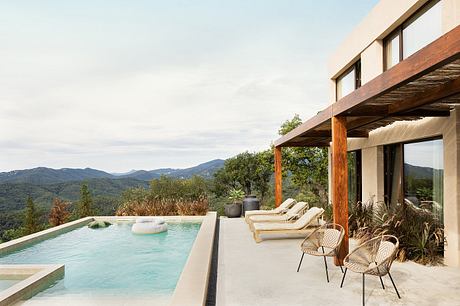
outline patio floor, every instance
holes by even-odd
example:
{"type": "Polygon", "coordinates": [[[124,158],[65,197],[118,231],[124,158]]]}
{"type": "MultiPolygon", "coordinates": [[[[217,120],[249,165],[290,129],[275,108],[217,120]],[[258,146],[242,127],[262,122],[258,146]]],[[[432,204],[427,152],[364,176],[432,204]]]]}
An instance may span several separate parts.
{"type": "MultiPolygon", "coordinates": [[[[305,256],[299,273],[295,273],[301,255],[299,247],[301,239],[289,239],[267,240],[257,244],[243,219],[233,219],[221,218],[220,225],[219,255],[217,289],[217,306],[253,305],[360,305],[362,297],[362,276],[348,271],[343,288],[339,288],[342,274],[339,268],[333,265],[332,259],[328,259],[330,283],[326,282],[323,259],[319,257],[305,256]]],[[[366,276],[366,305],[460,305],[460,268],[442,267],[427,267],[411,262],[395,262],[392,268],[392,274],[402,298],[398,299],[388,276],[383,277],[386,289],[382,290],[378,277],[366,276]]]]}

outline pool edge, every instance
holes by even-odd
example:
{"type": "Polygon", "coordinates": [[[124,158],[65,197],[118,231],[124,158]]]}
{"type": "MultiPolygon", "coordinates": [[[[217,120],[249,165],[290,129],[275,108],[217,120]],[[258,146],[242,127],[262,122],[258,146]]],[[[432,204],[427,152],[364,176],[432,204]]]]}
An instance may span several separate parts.
{"type": "Polygon", "coordinates": [[[10,287],[0,292],[0,306],[6,306],[11,305],[21,300],[29,298],[41,291],[55,281],[62,278],[65,273],[65,268],[63,264],[46,265],[36,264],[20,264],[16,265],[0,265],[0,271],[3,269],[7,269],[15,272],[19,274],[32,273],[30,276],[10,287]]]}
{"type": "Polygon", "coordinates": [[[13,252],[26,246],[31,244],[45,240],[51,237],[56,236],[82,226],[95,219],[92,217],[88,217],[80,219],[74,221],[31,234],[23,237],[6,242],[0,244],[0,256],[13,252]]]}
{"type": "Polygon", "coordinates": [[[217,219],[217,212],[208,212],[203,219],[200,229],[197,235],[186,263],[183,269],[173,294],[170,305],[173,306],[189,306],[205,305],[207,296],[208,284],[210,273],[214,240],[215,230],[217,219]]]}

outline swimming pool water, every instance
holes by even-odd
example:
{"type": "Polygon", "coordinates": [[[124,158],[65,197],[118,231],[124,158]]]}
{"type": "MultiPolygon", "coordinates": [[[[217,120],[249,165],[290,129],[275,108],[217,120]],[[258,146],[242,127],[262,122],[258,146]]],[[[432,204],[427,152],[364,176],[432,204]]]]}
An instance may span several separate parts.
{"type": "Polygon", "coordinates": [[[78,295],[138,295],[144,293],[169,294],[173,292],[196,236],[200,227],[200,223],[174,223],[168,224],[168,232],[152,235],[135,235],[131,233],[131,224],[121,223],[102,229],[90,229],[85,226],[46,240],[10,254],[0,257],[0,264],[65,264],[65,277],[39,295],[41,296],[78,295]]]}

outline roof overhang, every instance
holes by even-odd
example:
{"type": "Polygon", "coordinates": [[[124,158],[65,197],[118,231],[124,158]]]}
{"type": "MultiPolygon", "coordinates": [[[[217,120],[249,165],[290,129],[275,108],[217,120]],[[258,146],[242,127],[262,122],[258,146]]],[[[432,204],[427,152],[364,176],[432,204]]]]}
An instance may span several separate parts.
{"type": "Polygon", "coordinates": [[[387,125],[396,121],[411,120],[417,120],[426,117],[447,117],[455,106],[460,104],[460,25],[452,30],[359,88],[331,105],[274,142],[275,146],[291,147],[306,146],[329,146],[331,139],[331,118],[335,116],[346,117],[348,137],[367,137],[370,131],[387,125]]]}

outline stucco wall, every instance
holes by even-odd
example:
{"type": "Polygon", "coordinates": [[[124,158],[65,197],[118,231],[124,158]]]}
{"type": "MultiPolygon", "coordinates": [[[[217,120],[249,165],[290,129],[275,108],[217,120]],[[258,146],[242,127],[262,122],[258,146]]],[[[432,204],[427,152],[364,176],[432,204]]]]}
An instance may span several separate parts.
{"type": "Polygon", "coordinates": [[[334,79],[347,68],[352,62],[358,58],[360,53],[363,51],[375,41],[380,40],[388,34],[424,4],[428,1],[426,0],[381,0],[351,33],[344,40],[330,57],[328,65],[329,77],[334,79]]]}
{"type": "MultiPolygon", "coordinates": [[[[444,220],[446,235],[448,242],[445,255],[445,263],[452,266],[460,266],[460,153],[460,109],[452,112],[449,118],[426,118],[418,121],[406,122],[397,122],[389,126],[372,131],[367,139],[348,139],[348,151],[362,149],[362,200],[366,201],[371,198],[378,201],[383,200],[384,187],[383,146],[387,144],[410,141],[437,136],[443,136],[444,152],[444,220]]],[[[335,78],[351,65],[356,59],[361,58],[361,72],[362,84],[366,83],[383,72],[383,48],[382,39],[403,22],[420,7],[425,4],[428,0],[381,0],[368,15],[347,37],[330,58],[328,65],[330,81],[330,93],[331,101],[335,101],[335,78]]],[[[445,33],[460,25],[460,0],[441,0],[443,13],[443,32],[445,33]]]]}
{"type": "Polygon", "coordinates": [[[460,192],[460,153],[460,109],[452,112],[449,118],[426,118],[416,121],[397,122],[389,126],[372,131],[367,139],[348,139],[348,151],[362,149],[362,198],[364,202],[372,198],[376,200],[383,200],[384,185],[383,156],[383,146],[388,144],[411,141],[421,139],[442,136],[444,152],[444,220],[446,235],[448,242],[445,255],[445,264],[453,266],[460,266],[460,192]]]}

